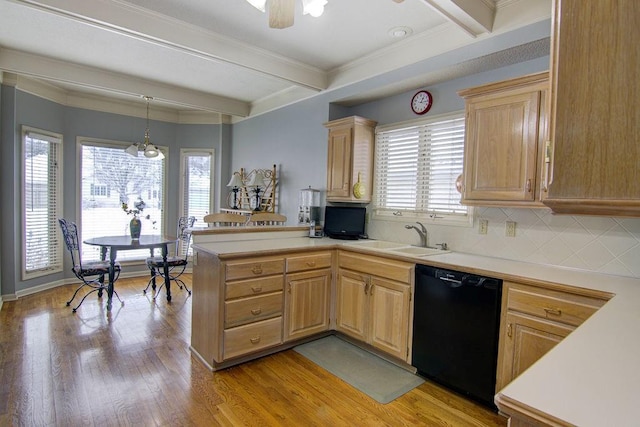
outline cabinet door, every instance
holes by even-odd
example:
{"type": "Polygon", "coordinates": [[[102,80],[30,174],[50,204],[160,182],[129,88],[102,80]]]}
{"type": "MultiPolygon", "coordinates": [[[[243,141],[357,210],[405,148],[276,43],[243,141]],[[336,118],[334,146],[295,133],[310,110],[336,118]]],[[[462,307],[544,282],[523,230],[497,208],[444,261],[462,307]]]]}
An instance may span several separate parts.
{"type": "Polygon", "coordinates": [[[368,276],[358,274],[342,270],[339,270],[337,281],[336,324],[336,329],[341,332],[363,341],[367,341],[366,328],[366,321],[368,313],[368,294],[369,280],[368,276]]]}
{"type": "Polygon", "coordinates": [[[501,338],[502,358],[499,362],[496,390],[500,390],[514,379],[554,347],[559,342],[573,331],[573,327],[513,312],[508,312],[505,321],[505,333],[501,338]]]}
{"type": "Polygon", "coordinates": [[[464,201],[483,200],[533,201],[535,197],[536,183],[537,150],[538,140],[540,91],[510,94],[506,92],[475,97],[467,100],[467,118],[465,146],[465,161],[464,174],[465,178],[464,201]]]}
{"type": "Polygon", "coordinates": [[[327,198],[349,198],[351,193],[351,182],[352,170],[351,166],[352,156],[352,127],[342,127],[329,130],[328,155],[327,184],[327,198]]]}
{"type": "Polygon", "coordinates": [[[391,281],[373,277],[369,288],[370,308],[370,344],[402,360],[406,360],[408,355],[409,310],[410,306],[410,287],[406,284],[391,281]]]}
{"type": "Polygon", "coordinates": [[[637,83],[640,72],[638,45],[640,6],[637,0],[630,0],[585,2],[580,0],[556,0],[553,21],[551,63],[551,137],[553,147],[551,183],[545,203],[556,212],[562,213],[640,216],[640,211],[640,107],[640,89],[637,83]]]}
{"type": "Polygon", "coordinates": [[[329,326],[329,309],[331,278],[331,268],[302,273],[288,274],[287,279],[285,298],[285,341],[299,338],[328,330],[329,326]]]}

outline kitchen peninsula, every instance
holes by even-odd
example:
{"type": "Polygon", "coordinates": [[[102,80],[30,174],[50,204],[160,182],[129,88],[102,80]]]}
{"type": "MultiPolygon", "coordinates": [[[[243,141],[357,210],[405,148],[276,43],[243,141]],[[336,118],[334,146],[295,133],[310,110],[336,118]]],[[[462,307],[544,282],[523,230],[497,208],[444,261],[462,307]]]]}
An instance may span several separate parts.
{"type": "MultiPolygon", "coordinates": [[[[264,239],[254,236],[254,240],[209,242],[194,243],[195,261],[193,281],[193,319],[191,348],[195,356],[214,370],[246,361],[287,347],[281,319],[288,264],[305,266],[316,284],[326,283],[328,270],[331,290],[328,306],[314,311],[315,318],[312,323],[321,324],[307,339],[331,333],[335,325],[335,274],[340,253],[355,257],[381,259],[400,266],[417,263],[493,276],[508,281],[553,290],[574,289],[603,300],[603,306],[529,369],[497,393],[496,402],[501,412],[511,417],[512,425],[544,424],[567,425],[629,425],[640,418],[639,398],[640,370],[636,369],[640,356],[640,280],[635,279],[452,252],[422,257],[330,239],[311,239],[300,234],[296,237],[290,233],[280,238],[274,235],[264,239]],[[266,344],[255,352],[236,353],[234,349],[225,360],[225,339],[236,339],[225,327],[231,320],[227,318],[229,283],[244,286],[249,294],[256,291],[256,280],[245,280],[243,274],[253,269],[263,275],[260,293],[268,286],[273,286],[268,294],[273,301],[262,310],[272,310],[267,319],[257,321],[269,332],[259,337],[245,331],[240,339],[266,344]],[[328,311],[331,315],[327,324],[321,316],[328,311]],[[235,272],[240,271],[239,276],[226,276],[235,272]],[[251,259],[258,264],[246,264],[251,259]]],[[[321,305],[328,301],[313,299],[321,305]]]]}

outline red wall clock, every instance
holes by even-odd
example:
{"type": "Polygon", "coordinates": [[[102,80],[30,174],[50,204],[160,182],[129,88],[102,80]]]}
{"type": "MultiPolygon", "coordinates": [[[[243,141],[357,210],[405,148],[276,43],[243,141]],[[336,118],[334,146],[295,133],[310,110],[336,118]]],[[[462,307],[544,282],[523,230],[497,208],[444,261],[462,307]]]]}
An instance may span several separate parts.
{"type": "Polygon", "coordinates": [[[428,112],[432,106],[433,102],[433,98],[429,91],[424,90],[419,91],[412,97],[411,104],[412,111],[416,114],[422,115],[428,112]]]}

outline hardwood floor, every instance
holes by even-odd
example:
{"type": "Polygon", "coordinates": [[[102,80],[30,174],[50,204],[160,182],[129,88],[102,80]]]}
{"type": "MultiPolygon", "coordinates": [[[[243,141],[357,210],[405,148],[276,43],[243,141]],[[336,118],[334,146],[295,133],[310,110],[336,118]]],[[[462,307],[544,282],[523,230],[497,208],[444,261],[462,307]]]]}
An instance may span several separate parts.
{"type": "Polygon", "coordinates": [[[95,294],[89,297],[75,314],[65,304],[76,286],[64,286],[5,303],[0,313],[0,426],[114,426],[118,425],[269,426],[485,426],[506,425],[505,418],[428,382],[386,405],[380,404],[312,363],[292,350],[286,351],[222,371],[212,373],[190,354],[191,300],[184,291],[172,288],[173,301],[168,305],[164,292],[154,302],[152,294],[142,294],[147,279],[119,279],[116,287],[125,304],[115,302],[111,314],[106,311],[104,298],[100,302],[95,294]]]}

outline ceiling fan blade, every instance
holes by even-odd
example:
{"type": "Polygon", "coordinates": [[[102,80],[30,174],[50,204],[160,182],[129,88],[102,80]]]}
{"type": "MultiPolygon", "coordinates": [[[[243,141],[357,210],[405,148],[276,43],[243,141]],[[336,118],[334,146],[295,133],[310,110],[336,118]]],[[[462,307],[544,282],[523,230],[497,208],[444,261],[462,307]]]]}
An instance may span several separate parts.
{"type": "Polygon", "coordinates": [[[272,28],[276,28],[283,29],[292,26],[294,22],[295,0],[269,0],[269,26],[272,28]]]}

